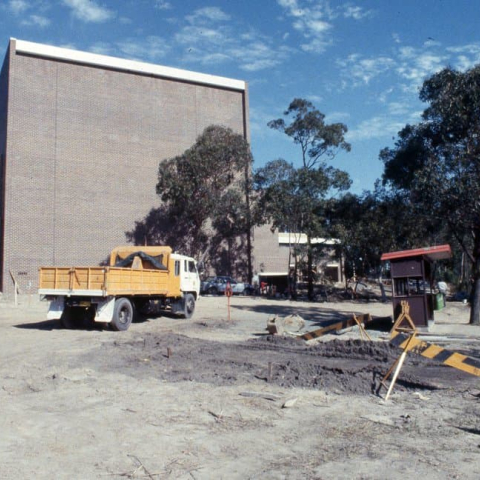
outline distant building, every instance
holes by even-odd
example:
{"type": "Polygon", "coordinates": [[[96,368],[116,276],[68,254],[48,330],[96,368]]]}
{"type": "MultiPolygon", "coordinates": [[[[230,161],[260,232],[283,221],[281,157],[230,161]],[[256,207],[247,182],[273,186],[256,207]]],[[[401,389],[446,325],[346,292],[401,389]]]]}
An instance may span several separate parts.
{"type": "MultiPolygon", "coordinates": [[[[269,228],[263,227],[254,230],[254,271],[260,282],[263,278],[266,283],[277,285],[281,290],[287,287],[289,273],[295,267],[294,258],[291,254],[294,247],[305,247],[307,243],[307,236],[302,233],[286,233],[276,231],[272,232],[269,228]]],[[[313,246],[322,247],[322,257],[314,263],[317,280],[335,283],[344,281],[343,265],[341,259],[337,257],[334,248],[338,241],[334,239],[312,238],[311,242],[313,246]]],[[[307,273],[300,268],[297,273],[299,281],[307,281],[307,273]]]]}
{"type": "Polygon", "coordinates": [[[11,39],[0,76],[0,289],[7,294],[13,291],[13,277],[24,293],[35,293],[39,265],[87,265],[101,262],[113,247],[125,243],[125,232],[132,230],[135,220],[142,220],[151,208],[160,204],[155,191],[159,161],[180,154],[191,146],[206,127],[213,124],[226,126],[249,140],[248,97],[247,84],[242,81],[11,39]]]}

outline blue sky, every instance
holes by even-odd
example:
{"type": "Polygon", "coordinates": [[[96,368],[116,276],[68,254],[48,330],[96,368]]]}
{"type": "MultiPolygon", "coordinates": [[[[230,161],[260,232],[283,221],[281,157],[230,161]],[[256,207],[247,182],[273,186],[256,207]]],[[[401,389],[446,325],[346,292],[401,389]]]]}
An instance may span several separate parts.
{"type": "Polygon", "coordinates": [[[447,65],[462,71],[480,63],[480,4],[477,0],[365,0],[361,1],[273,0],[0,0],[0,39],[5,51],[10,37],[244,80],[249,83],[251,139],[256,167],[261,166],[271,159],[284,158],[299,166],[299,150],[283,135],[268,128],[267,121],[280,117],[293,98],[307,98],[325,115],[327,122],[344,122],[349,130],[347,139],[352,145],[352,152],[338,154],[332,164],[349,172],[353,180],[352,191],[358,193],[372,188],[375,180],[381,176],[383,165],[378,159],[379,149],[392,145],[397,132],[407,123],[417,122],[424,107],[418,99],[418,89],[424,79],[447,65]]]}

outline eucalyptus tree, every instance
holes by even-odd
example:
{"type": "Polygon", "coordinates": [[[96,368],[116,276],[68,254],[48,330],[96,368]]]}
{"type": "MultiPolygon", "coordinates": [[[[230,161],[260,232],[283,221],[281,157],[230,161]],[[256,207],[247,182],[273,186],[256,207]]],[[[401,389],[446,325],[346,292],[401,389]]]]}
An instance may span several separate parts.
{"type": "Polygon", "coordinates": [[[384,182],[393,188],[408,192],[412,203],[417,206],[417,212],[427,214],[430,220],[439,227],[446,226],[472,263],[473,290],[470,323],[480,325],[480,65],[464,72],[446,68],[427,79],[420,91],[420,99],[429,104],[423,113],[422,120],[418,125],[407,125],[400,133],[394,148],[382,150],[381,157],[385,163],[384,182]]]}
{"type": "Polygon", "coordinates": [[[293,233],[304,233],[307,237],[307,254],[308,292],[309,298],[313,298],[313,274],[312,263],[313,257],[312,238],[324,235],[326,231],[325,212],[327,199],[336,192],[347,190],[351,183],[347,173],[328,165],[327,160],[332,160],[340,150],[350,151],[350,145],[344,140],[348,128],[342,123],[329,124],[325,122],[325,115],[315,108],[312,103],[304,99],[295,98],[284,113],[284,118],[275,119],[268,123],[269,127],[285,134],[300,148],[300,166],[296,167],[293,162],[282,160],[274,160],[258,171],[255,178],[257,192],[259,192],[259,207],[267,220],[271,222],[274,228],[286,227],[293,233]]]}
{"type": "Polygon", "coordinates": [[[225,273],[232,274],[233,267],[243,268],[242,273],[251,277],[251,224],[249,208],[252,157],[249,145],[243,136],[235,133],[229,128],[213,125],[206,128],[193,145],[180,155],[161,161],[159,167],[156,191],[162,202],[161,207],[152,210],[143,222],[137,222],[135,229],[127,234],[133,240],[139,242],[145,241],[164,242],[190,255],[203,259],[225,273]]]}

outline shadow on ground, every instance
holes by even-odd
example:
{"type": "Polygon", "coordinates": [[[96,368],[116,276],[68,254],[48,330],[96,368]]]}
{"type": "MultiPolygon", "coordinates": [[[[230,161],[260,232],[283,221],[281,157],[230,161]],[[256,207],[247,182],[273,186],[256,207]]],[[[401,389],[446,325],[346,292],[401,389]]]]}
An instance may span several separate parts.
{"type": "Polygon", "coordinates": [[[299,305],[292,302],[284,301],[279,301],[278,304],[257,304],[238,306],[232,306],[233,309],[241,311],[247,311],[261,314],[276,315],[284,317],[290,315],[299,315],[312,326],[325,326],[332,323],[352,318],[353,313],[362,313],[358,311],[340,311],[324,307],[318,304],[312,304],[311,306],[299,305]]]}
{"type": "MultiPolygon", "coordinates": [[[[64,330],[68,330],[63,326],[59,320],[45,320],[43,321],[30,323],[26,323],[14,325],[15,329],[16,328],[31,330],[41,330],[45,331],[64,330]]],[[[75,330],[98,331],[104,329],[103,324],[99,323],[93,323],[86,325],[79,325],[78,328],[73,328],[70,330],[75,330]]]]}
{"type": "Polygon", "coordinates": [[[64,329],[59,320],[45,320],[43,321],[30,323],[26,323],[14,325],[15,328],[26,329],[30,329],[50,331],[55,330],[64,329]]]}

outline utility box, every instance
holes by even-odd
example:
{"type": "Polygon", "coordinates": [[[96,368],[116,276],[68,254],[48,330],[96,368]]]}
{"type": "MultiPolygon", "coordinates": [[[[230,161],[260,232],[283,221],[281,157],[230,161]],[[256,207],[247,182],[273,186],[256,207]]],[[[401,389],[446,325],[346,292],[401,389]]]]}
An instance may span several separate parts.
{"type": "Polygon", "coordinates": [[[434,272],[434,261],[451,258],[451,249],[449,245],[430,247],[386,253],[382,254],[381,261],[390,261],[390,268],[392,283],[392,296],[394,319],[397,319],[401,312],[401,301],[407,301],[410,308],[410,316],[417,328],[426,329],[434,323],[434,311],[437,307],[436,300],[434,272]]]}

